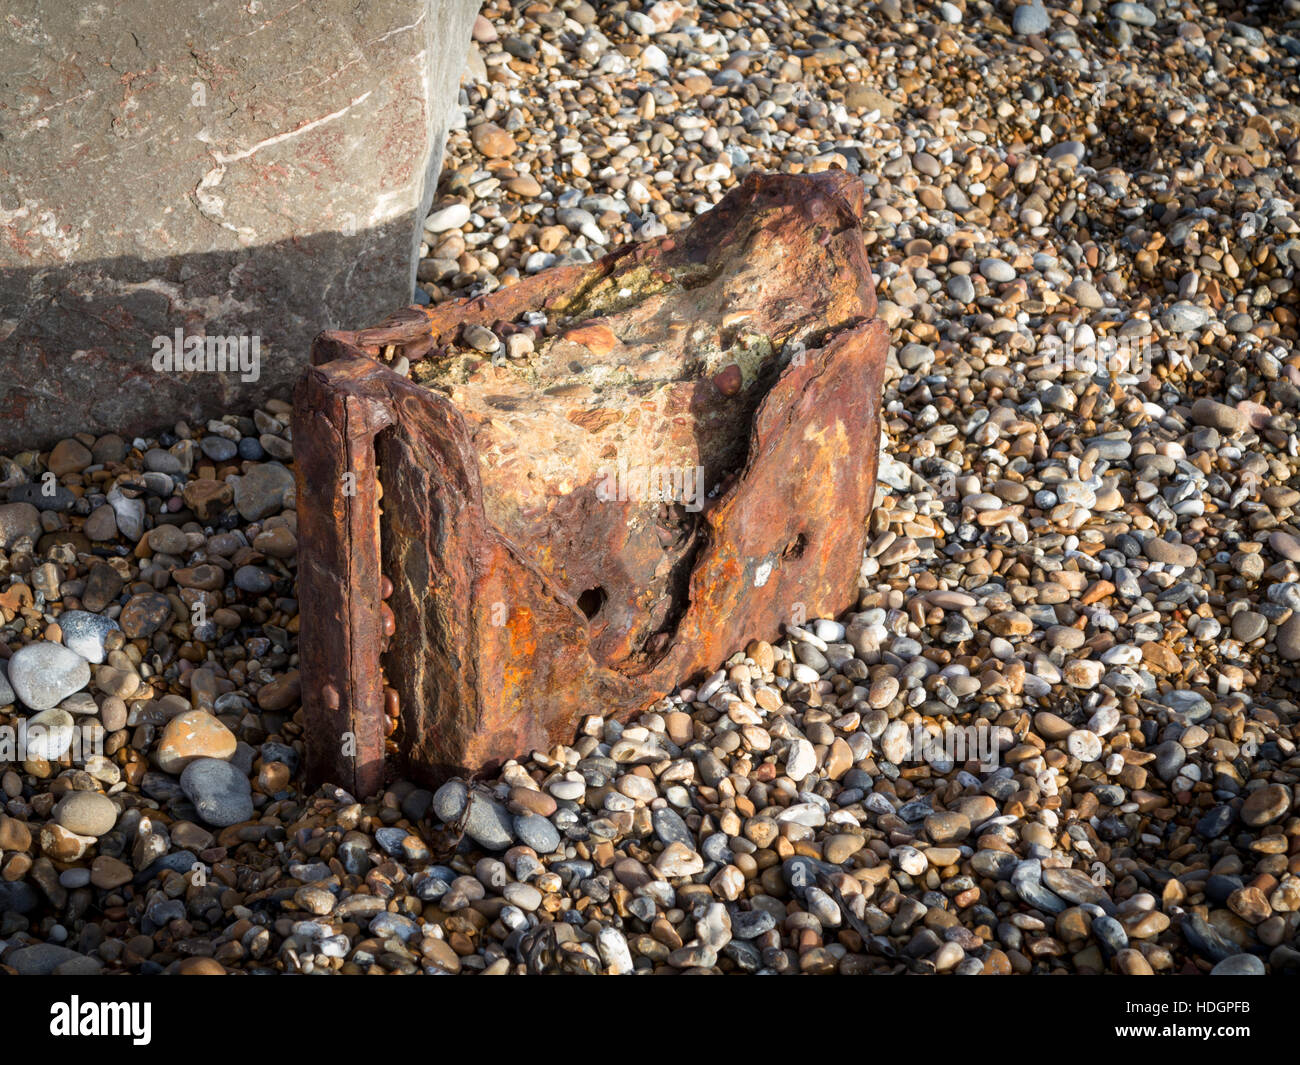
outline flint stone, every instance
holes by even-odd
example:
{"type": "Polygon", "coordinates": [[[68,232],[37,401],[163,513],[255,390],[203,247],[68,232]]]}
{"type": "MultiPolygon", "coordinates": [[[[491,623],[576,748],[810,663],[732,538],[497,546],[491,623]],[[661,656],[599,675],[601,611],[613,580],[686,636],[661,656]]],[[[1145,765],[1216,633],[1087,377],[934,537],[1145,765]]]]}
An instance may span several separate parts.
{"type": "Polygon", "coordinates": [[[5,959],[21,976],[49,976],[63,964],[72,961],[84,961],[87,957],[72,949],[49,943],[37,943],[14,951],[8,954],[5,959]]]}
{"type": "Polygon", "coordinates": [[[1210,975],[1236,976],[1241,975],[1266,975],[1266,969],[1263,960],[1251,954],[1237,954],[1225,958],[1213,966],[1210,975]]]}
{"type": "Polygon", "coordinates": [[[404,853],[403,845],[409,834],[403,829],[391,826],[378,828],[375,832],[375,841],[385,853],[392,857],[402,857],[404,853]]]}
{"type": "Polygon", "coordinates": [[[33,710],[44,710],[57,706],[62,700],[84,688],[90,681],[90,666],[82,656],[59,644],[45,641],[26,645],[15,652],[8,662],[8,680],[19,700],[33,710]]]}
{"type": "Polygon", "coordinates": [[[236,482],[234,489],[234,503],[241,516],[248,521],[256,521],[282,510],[286,499],[291,499],[294,486],[294,475],[282,464],[270,462],[254,466],[236,482]]]}
{"type": "Polygon", "coordinates": [[[64,646],[92,664],[103,663],[106,653],[104,643],[108,633],[119,628],[116,620],[82,610],[64,611],[57,619],[60,627],[64,646]]]}
{"type": "Polygon", "coordinates": [[[189,850],[172,851],[160,857],[138,873],[133,879],[133,884],[138,885],[148,883],[160,875],[164,870],[168,870],[182,873],[190,871],[198,859],[194,852],[189,850]]]}
{"type": "Polygon", "coordinates": [[[520,843],[531,848],[540,855],[552,854],[559,848],[561,840],[560,833],[548,819],[537,814],[516,815],[513,821],[514,834],[520,843]]]}
{"type": "Polygon", "coordinates": [[[1286,661],[1295,661],[1300,660],[1300,614],[1293,614],[1278,630],[1276,641],[1279,656],[1286,661]]]}
{"type": "Polygon", "coordinates": [[[206,457],[216,462],[225,462],[234,458],[238,452],[238,446],[236,442],[215,434],[209,434],[200,440],[200,447],[206,457]]]}
{"type": "Polygon", "coordinates": [[[678,842],[690,847],[694,847],[694,837],[680,815],[670,808],[655,809],[652,814],[652,825],[658,839],[666,846],[674,842],[678,842]]]}
{"type": "MultiPolygon", "coordinates": [[[[282,743],[267,741],[261,745],[260,754],[264,762],[274,761],[283,763],[288,767],[291,773],[296,773],[299,767],[300,756],[296,748],[282,743]]],[[[427,792],[417,792],[424,797],[425,807],[413,816],[409,813],[413,820],[418,820],[423,817],[424,811],[427,807],[429,797],[427,792]]],[[[408,809],[408,802],[404,801],[402,807],[405,814],[408,809]]],[[[414,791],[412,795],[418,794],[414,791]]]]}
{"type": "Polygon", "coordinates": [[[234,766],[223,760],[208,758],[199,758],[189,764],[181,774],[180,785],[185,794],[193,803],[199,817],[208,825],[223,827],[251,820],[254,811],[249,780],[234,766]]]}
{"type": "Polygon", "coordinates": [[[1109,10],[1111,16],[1124,22],[1142,27],[1148,27],[1156,25],[1156,16],[1150,9],[1139,3],[1129,2],[1125,1],[1112,4],[1109,10]]]}
{"type": "Polygon", "coordinates": [[[128,497],[122,494],[115,486],[106,497],[107,502],[113,510],[118,528],[125,539],[131,542],[137,542],[143,534],[146,508],[143,499],[128,497]]]}
{"type": "Polygon", "coordinates": [[[1245,413],[1230,405],[1218,402],[1207,397],[1201,397],[1194,402],[1191,409],[1192,421],[1198,425],[1207,426],[1226,433],[1232,434],[1240,432],[1248,426],[1248,419],[1245,413]]]}
{"type": "Polygon", "coordinates": [[[782,866],[782,875],[787,885],[801,900],[807,888],[816,885],[818,876],[826,877],[842,872],[839,867],[804,856],[799,856],[784,860],[782,866]]]}
{"type": "Polygon", "coordinates": [[[1068,907],[1066,902],[1037,882],[1026,881],[1016,885],[1016,890],[1021,899],[1032,906],[1049,913],[1060,913],[1068,907]]]}
{"type": "Polygon", "coordinates": [[[731,925],[733,938],[743,940],[753,940],[775,928],[776,922],[775,917],[766,910],[751,910],[749,911],[734,911],[731,915],[731,925]]]}
{"type": "Polygon", "coordinates": [[[459,228],[469,221],[471,212],[468,206],[462,203],[453,203],[430,214],[424,223],[425,230],[433,234],[439,234],[450,230],[459,228]]]}
{"type": "Polygon", "coordinates": [[[1222,804],[1212,809],[1198,820],[1195,827],[1197,834],[1208,839],[1214,839],[1224,834],[1231,825],[1235,815],[1232,807],[1226,804],[1222,804]]]}
{"type": "Polygon", "coordinates": [[[433,813],[446,825],[461,823],[463,814],[463,826],[466,834],[483,848],[493,851],[504,851],[514,844],[514,821],[505,806],[477,791],[471,794],[462,781],[453,780],[447,782],[434,793],[432,804],[433,813]],[[465,814],[466,802],[469,801],[469,811],[465,814]]]}
{"type": "Polygon", "coordinates": [[[1013,13],[1012,26],[1015,35],[1026,36],[1044,33],[1051,27],[1051,18],[1043,7],[1038,2],[1019,5],[1013,13]]]}
{"type": "MultiPolygon", "coordinates": [[[[36,510],[62,512],[70,510],[75,503],[76,497],[64,486],[55,484],[51,486],[52,490],[47,490],[45,483],[25,483],[17,485],[10,489],[9,496],[11,503],[23,503],[34,506],[36,510]]],[[[0,435],[6,430],[0,428],[0,435]]]]}
{"type": "Polygon", "coordinates": [[[25,881],[8,882],[0,880],[0,914],[15,913],[24,915],[33,912],[40,904],[40,898],[35,889],[25,881]]]}
{"type": "Polygon", "coordinates": [[[1107,915],[1094,918],[1091,927],[1091,932],[1096,937],[1104,955],[1108,958],[1112,958],[1128,946],[1128,936],[1122,924],[1112,916],[1107,915]]]}
{"type": "Polygon", "coordinates": [[[1180,927],[1181,932],[1189,947],[1197,954],[1207,959],[1218,963],[1238,953],[1235,945],[1226,940],[1217,930],[1202,918],[1194,914],[1189,914],[1183,917],[1180,927]]]}
{"type": "Polygon", "coordinates": [[[38,509],[29,502],[9,502],[0,505],[0,549],[9,550],[21,537],[29,537],[34,544],[39,539],[43,531],[38,509]]]}
{"type": "Polygon", "coordinates": [[[66,794],[55,807],[53,815],[61,826],[80,835],[98,837],[104,835],[112,829],[118,817],[117,807],[107,796],[91,791],[74,791],[66,794]]]}

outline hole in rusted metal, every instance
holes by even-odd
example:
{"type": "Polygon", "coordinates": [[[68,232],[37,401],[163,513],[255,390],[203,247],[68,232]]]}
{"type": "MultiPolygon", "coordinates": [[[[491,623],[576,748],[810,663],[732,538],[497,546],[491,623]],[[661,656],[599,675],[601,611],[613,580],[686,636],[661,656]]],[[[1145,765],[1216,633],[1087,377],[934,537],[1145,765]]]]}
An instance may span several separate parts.
{"type": "Polygon", "coordinates": [[[606,594],[603,588],[597,587],[586,590],[577,598],[577,604],[588,620],[593,620],[605,604],[606,594]]]}

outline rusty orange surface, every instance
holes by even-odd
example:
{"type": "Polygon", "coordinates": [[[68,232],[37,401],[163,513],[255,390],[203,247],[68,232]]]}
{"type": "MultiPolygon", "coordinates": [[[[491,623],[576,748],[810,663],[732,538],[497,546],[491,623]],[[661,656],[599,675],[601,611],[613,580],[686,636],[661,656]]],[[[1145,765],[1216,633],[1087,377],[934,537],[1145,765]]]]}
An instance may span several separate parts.
{"type": "Polygon", "coordinates": [[[862,184],[845,173],[753,176],[683,233],[626,248],[594,263],[546,271],[484,297],[403,311],[370,330],[321,334],[295,398],[294,437],[299,494],[302,676],[311,775],[371,795],[396,768],[428,781],[489,771],[505,759],[571,740],[577,719],[592,713],[625,718],[717,666],[753,637],[773,637],[789,616],[837,616],[853,603],[874,493],[887,329],[875,316],[874,287],[859,226],[862,184]],[[576,362],[624,385],[552,387],[580,397],[556,402],[514,370],[485,365],[444,392],[393,372],[379,356],[398,352],[436,371],[469,323],[511,331],[527,310],[547,313],[555,335],[539,336],[537,366],[576,362]],[[614,497],[591,472],[614,458],[690,461],[717,494],[695,504],[614,497]],[[384,682],[399,694],[397,750],[384,751],[384,682]],[[382,577],[392,581],[393,636],[384,638],[379,592],[382,577]],[[663,361],[672,372],[638,378],[640,365],[663,361]],[[346,493],[344,473],[355,473],[355,494],[346,493]]]}

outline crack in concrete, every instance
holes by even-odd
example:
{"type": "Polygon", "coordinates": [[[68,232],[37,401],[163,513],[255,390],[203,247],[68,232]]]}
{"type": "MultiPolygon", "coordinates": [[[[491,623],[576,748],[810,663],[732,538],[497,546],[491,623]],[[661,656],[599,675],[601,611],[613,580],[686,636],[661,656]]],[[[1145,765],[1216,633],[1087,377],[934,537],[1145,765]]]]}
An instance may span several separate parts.
{"type": "Polygon", "coordinates": [[[292,129],[268,137],[240,151],[226,153],[212,147],[211,137],[206,130],[200,131],[196,138],[208,147],[208,153],[216,165],[204,175],[195,188],[194,195],[200,214],[226,229],[237,234],[241,242],[247,244],[257,239],[257,232],[248,226],[237,226],[226,219],[224,212],[225,201],[222,197],[211,191],[221,185],[229,165],[251,157],[261,150],[287,141],[340,118],[371,96],[374,90],[368,90],[343,108],[316,119],[305,121],[292,129]]]}
{"type": "Polygon", "coordinates": [[[370,44],[382,42],[392,36],[418,27],[423,23],[427,12],[422,12],[419,18],[410,24],[395,28],[371,40],[370,44]]]}

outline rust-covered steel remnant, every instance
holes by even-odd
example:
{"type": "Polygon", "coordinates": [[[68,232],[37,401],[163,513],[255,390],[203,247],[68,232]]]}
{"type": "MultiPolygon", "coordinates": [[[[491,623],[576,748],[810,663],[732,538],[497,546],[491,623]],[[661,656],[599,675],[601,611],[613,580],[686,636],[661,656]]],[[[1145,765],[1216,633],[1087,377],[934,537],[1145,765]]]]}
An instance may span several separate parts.
{"type": "Polygon", "coordinates": [[[887,329],[879,319],[861,230],[862,184],[847,174],[829,172],[811,176],[753,175],[683,233],[624,248],[596,262],[557,267],[481,298],[401,311],[376,329],[321,334],[295,396],[293,432],[299,492],[301,659],[311,773],[367,796],[383,786],[386,759],[427,782],[489,770],[505,759],[571,739],[577,719],[590,713],[626,717],[717,665],[753,636],[772,636],[790,615],[836,616],[853,603],[875,484],[887,329]]]}

